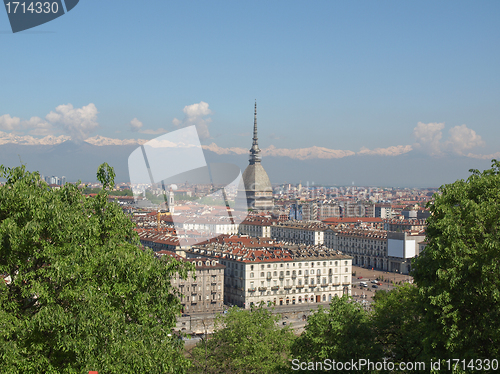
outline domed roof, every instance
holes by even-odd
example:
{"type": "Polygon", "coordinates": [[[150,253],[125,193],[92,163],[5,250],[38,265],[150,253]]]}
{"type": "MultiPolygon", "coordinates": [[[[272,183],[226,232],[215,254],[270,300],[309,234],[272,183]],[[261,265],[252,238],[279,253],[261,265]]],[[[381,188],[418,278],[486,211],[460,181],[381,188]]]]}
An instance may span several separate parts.
{"type": "Polygon", "coordinates": [[[254,164],[250,164],[245,170],[242,177],[244,182],[246,192],[265,191],[271,191],[272,193],[272,188],[270,180],[266,172],[260,162],[254,164]]]}

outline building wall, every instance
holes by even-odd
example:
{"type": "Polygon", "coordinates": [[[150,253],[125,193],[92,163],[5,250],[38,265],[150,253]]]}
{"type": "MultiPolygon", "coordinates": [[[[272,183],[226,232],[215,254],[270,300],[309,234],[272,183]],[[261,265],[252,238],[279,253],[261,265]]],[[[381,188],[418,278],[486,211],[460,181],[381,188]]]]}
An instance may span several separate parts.
{"type": "Polygon", "coordinates": [[[196,265],[196,271],[194,274],[190,273],[187,279],[174,278],[172,281],[173,285],[181,292],[181,304],[183,308],[183,313],[191,314],[194,313],[211,313],[218,312],[223,310],[224,294],[224,266],[220,264],[218,260],[214,259],[189,259],[196,265]]]}
{"type": "Polygon", "coordinates": [[[261,303],[277,305],[287,305],[328,302],[336,295],[340,297],[344,294],[351,294],[352,259],[347,256],[340,255],[335,257],[319,259],[314,257],[312,258],[289,261],[260,262],[250,263],[236,260],[226,259],[220,260],[226,267],[225,290],[225,299],[226,303],[248,308],[253,304],[261,303]]]}

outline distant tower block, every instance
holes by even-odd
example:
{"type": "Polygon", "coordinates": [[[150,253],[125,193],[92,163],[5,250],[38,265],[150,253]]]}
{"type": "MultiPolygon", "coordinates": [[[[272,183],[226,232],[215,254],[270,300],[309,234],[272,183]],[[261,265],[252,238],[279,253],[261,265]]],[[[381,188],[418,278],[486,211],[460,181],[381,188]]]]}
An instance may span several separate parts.
{"type": "Polygon", "coordinates": [[[272,210],[274,206],[273,196],[273,192],[270,180],[266,172],[261,164],[260,150],[258,145],[257,126],[257,106],[255,102],[254,121],[253,142],[250,150],[249,165],[245,170],[243,174],[243,179],[245,187],[248,207],[252,209],[257,210],[272,210]]]}

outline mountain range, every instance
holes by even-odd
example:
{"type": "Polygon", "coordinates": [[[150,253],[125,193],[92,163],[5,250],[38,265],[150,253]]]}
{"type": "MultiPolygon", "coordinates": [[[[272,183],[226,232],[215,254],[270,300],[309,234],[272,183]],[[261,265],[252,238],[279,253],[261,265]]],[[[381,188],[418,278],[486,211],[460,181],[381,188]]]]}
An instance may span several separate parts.
{"type": "MultiPolygon", "coordinates": [[[[482,170],[490,168],[490,161],[471,158],[463,156],[453,156],[433,157],[414,151],[394,156],[356,154],[339,158],[317,158],[301,159],[271,155],[263,157],[262,163],[268,174],[272,183],[276,184],[287,183],[307,185],[342,186],[354,185],[359,186],[410,187],[436,187],[470,176],[468,170],[472,168],[482,170]]],[[[67,181],[95,182],[97,168],[104,161],[115,168],[117,182],[129,182],[128,157],[138,146],[138,142],[131,141],[129,145],[114,145],[104,138],[96,139],[90,143],[86,141],[77,142],[72,140],[63,141],[57,144],[46,145],[42,144],[33,145],[9,143],[0,145],[0,164],[10,167],[26,164],[27,170],[38,171],[44,175],[66,176],[67,181]]],[[[211,151],[209,147],[204,147],[204,152],[207,162],[235,163],[243,170],[248,164],[248,155],[239,153],[221,154],[211,151]]]]}

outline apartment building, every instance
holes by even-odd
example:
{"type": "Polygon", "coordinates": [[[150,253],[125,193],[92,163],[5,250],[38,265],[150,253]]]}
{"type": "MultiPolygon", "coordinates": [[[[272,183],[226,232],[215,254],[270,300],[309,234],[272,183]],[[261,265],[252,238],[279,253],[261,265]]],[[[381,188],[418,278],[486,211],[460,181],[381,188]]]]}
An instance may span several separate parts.
{"type": "Polygon", "coordinates": [[[317,222],[295,221],[286,221],[284,222],[280,222],[272,226],[271,227],[271,238],[276,240],[298,244],[315,245],[315,246],[322,245],[324,241],[324,231],[329,227],[323,223],[317,222]]]}
{"type": "Polygon", "coordinates": [[[397,232],[412,231],[416,231],[425,230],[427,224],[425,219],[384,219],[384,230],[388,231],[397,232]]]}
{"type": "Polygon", "coordinates": [[[244,221],[240,223],[239,228],[239,233],[243,235],[248,235],[254,237],[271,238],[271,226],[279,221],[270,217],[254,216],[248,216],[244,221]]]}
{"type": "Polygon", "coordinates": [[[187,259],[182,258],[167,251],[161,251],[156,253],[159,256],[172,256],[180,260],[190,262],[194,264],[196,269],[194,273],[190,272],[187,279],[182,279],[178,277],[172,279],[172,284],[180,291],[181,295],[180,299],[182,307],[182,312],[191,314],[202,313],[213,313],[223,311],[224,295],[224,272],[225,266],[220,263],[217,259],[211,259],[199,256],[187,259]]]}
{"type": "Polygon", "coordinates": [[[279,249],[249,249],[242,246],[224,246],[204,245],[193,247],[192,251],[187,253],[188,257],[200,255],[218,259],[225,267],[225,288],[224,293],[226,303],[248,308],[262,302],[268,305],[291,305],[307,303],[329,303],[333,297],[351,293],[352,258],[324,247],[316,246],[297,245],[279,249]]]}
{"type": "Polygon", "coordinates": [[[352,257],[352,263],[357,266],[407,274],[411,271],[411,259],[419,254],[426,235],[421,231],[391,232],[379,230],[357,229],[348,228],[350,229],[330,229],[325,231],[325,246],[341,252],[352,257]]]}

